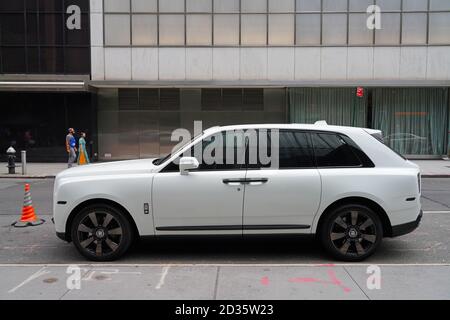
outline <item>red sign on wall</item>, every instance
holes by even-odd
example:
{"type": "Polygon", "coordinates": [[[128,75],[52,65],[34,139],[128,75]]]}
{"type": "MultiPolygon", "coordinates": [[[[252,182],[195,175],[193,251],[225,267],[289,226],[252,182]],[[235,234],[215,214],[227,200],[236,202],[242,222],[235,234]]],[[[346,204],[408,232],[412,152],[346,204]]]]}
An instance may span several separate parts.
{"type": "Polygon", "coordinates": [[[364,88],[362,87],[357,87],[356,94],[356,96],[361,98],[362,97],[364,96],[364,88]]]}

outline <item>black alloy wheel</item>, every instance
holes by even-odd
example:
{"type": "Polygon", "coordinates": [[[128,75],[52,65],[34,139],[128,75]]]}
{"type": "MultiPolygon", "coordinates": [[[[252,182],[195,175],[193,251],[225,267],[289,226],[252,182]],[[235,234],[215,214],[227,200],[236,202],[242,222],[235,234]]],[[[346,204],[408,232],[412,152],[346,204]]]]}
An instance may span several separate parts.
{"type": "Polygon", "coordinates": [[[335,210],[329,215],[325,219],[324,223],[322,224],[321,237],[322,242],[326,250],[330,253],[337,259],[345,261],[361,261],[372,255],[380,244],[383,236],[382,224],[377,214],[373,212],[370,208],[360,205],[345,205],[335,210]]]}
{"type": "Polygon", "coordinates": [[[105,205],[99,206],[91,206],[84,209],[76,216],[72,224],[72,231],[71,229],[72,240],[78,250],[82,255],[90,260],[97,261],[111,261],[117,259],[125,253],[131,244],[132,234],[132,230],[128,220],[118,209],[105,205]]]}

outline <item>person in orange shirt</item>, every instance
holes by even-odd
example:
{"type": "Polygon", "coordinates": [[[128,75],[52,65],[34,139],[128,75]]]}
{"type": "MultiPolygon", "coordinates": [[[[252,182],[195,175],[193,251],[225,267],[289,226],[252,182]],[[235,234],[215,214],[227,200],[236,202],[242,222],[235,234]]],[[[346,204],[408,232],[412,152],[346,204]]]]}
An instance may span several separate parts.
{"type": "Polygon", "coordinates": [[[86,139],[86,134],[85,132],[81,132],[81,136],[79,140],[79,148],[78,161],[78,165],[83,165],[88,164],[90,163],[88,154],[86,148],[86,144],[85,137],[86,139]]]}

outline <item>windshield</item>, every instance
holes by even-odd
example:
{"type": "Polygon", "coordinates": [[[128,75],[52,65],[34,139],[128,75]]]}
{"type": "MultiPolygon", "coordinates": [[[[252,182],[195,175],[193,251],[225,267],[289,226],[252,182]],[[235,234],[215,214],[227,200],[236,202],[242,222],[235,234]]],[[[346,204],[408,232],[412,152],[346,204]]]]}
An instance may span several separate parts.
{"type": "Polygon", "coordinates": [[[203,135],[203,131],[202,133],[195,136],[189,141],[188,142],[181,145],[179,145],[170,153],[160,158],[154,160],[153,163],[155,165],[160,165],[167,161],[169,159],[170,159],[173,154],[177,152],[181,149],[187,145],[191,143],[196,139],[202,135],[203,135]]]}

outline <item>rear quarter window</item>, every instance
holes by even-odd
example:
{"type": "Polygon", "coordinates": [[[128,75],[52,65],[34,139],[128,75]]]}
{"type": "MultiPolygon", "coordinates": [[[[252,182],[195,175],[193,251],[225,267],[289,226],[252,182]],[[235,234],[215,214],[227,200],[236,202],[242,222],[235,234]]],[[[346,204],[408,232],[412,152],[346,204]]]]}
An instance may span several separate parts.
{"type": "Polygon", "coordinates": [[[363,162],[358,156],[354,146],[349,138],[333,133],[312,133],[311,136],[314,152],[316,162],[318,167],[363,167],[363,162]]]}

